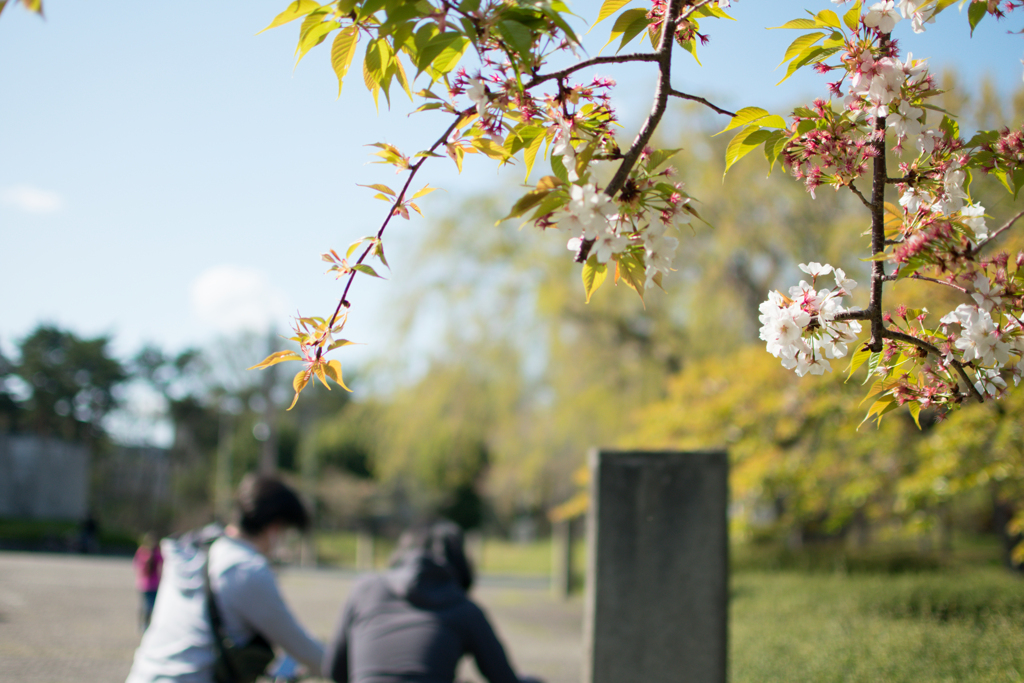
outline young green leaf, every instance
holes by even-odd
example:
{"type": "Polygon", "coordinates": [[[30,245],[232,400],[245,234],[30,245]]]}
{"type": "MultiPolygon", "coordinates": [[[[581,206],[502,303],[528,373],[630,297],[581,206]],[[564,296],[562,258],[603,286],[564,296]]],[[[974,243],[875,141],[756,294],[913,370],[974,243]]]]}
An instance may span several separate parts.
{"type": "Polygon", "coordinates": [[[802,53],[810,46],[816,43],[827,35],[822,32],[816,32],[803,35],[794,40],[785,52],[783,60],[779,64],[779,66],[802,53]]]}
{"type": "Polygon", "coordinates": [[[366,264],[359,264],[352,266],[352,270],[353,270],[378,278],[385,279],[377,273],[372,267],[366,264]]]}
{"type": "Polygon", "coordinates": [[[340,362],[335,359],[327,362],[324,368],[325,374],[341,386],[344,390],[351,392],[351,390],[345,384],[342,377],[342,370],[340,362]]]}
{"type": "Polygon", "coordinates": [[[306,370],[301,370],[293,377],[293,388],[295,392],[295,395],[291,404],[287,410],[291,410],[296,404],[300,394],[307,385],[310,378],[310,373],[306,370]]]}
{"type": "Polygon", "coordinates": [[[307,15],[311,12],[320,8],[320,3],[313,0],[297,0],[290,4],[286,10],[277,15],[270,25],[258,32],[257,35],[271,29],[307,15]]]}
{"type": "Polygon", "coordinates": [[[605,19],[611,16],[631,1],[632,0],[605,0],[600,10],[597,18],[591,28],[605,19]]]}
{"type": "Polygon", "coordinates": [[[772,131],[762,130],[756,124],[752,124],[738,133],[730,142],[726,151],[726,166],[723,176],[733,164],[770,138],[772,131]]]}
{"type": "Polygon", "coordinates": [[[358,28],[354,24],[340,31],[332,43],[331,58],[332,66],[337,77],[339,86],[338,97],[340,97],[344,78],[352,61],[358,41],[358,28]]]}
{"type": "Polygon", "coordinates": [[[987,2],[973,2],[969,7],[968,16],[971,34],[972,38],[974,30],[987,13],[987,2]]]}
{"type": "Polygon", "coordinates": [[[843,19],[844,24],[852,31],[857,31],[859,24],[862,4],[862,0],[857,0],[851,8],[844,14],[843,19]]]}
{"type": "Polygon", "coordinates": [[[592,295],[598,289],[605,279],[607,275],[607,268],[605,264],[597,262],[596,255],[591,255],[582,268],[582,278],[586,295],[586,302],[589,303],[592,295]]]}
{"type": "Polygon", "coordinates": [[[286,351],[274,352],[258,364],[249,368],[249,370],[264,369],[285,361],[296,360],[302,360],[301,356],[293,351],[286,351]]]}
{"type": "Polygon", "coordinates": [[[817,27],[815,20],[804,18],[798,18],[790,21],[783,25],[774,27],[769,27],[768,30],[781,29],[812,29],[817,27]]]}
{"type": "Polygon", "coordinates": [[[727,126],[713,135],[719,135],[731,129],[749,124],[769,116],[769,114],[766,110],[756,107],[746,107],[739,110],[732,118],[727,126]]]}
{"type": "Polygon", "coordinates": [[[421,190],[415,193],[410,199],[416,199],[422,196],[429,194],[437,189],[429,186],[429,184],[424,186],[421,190]]]}

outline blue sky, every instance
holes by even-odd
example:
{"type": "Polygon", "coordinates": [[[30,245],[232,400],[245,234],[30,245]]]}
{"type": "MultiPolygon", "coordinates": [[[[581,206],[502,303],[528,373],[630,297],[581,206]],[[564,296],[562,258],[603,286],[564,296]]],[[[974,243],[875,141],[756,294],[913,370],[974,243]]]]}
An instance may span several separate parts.
{"type": "MultiPolygon", "coordinates": [[[[45,22],[12,5],[0,17],[0,95],[4,123],[0,131],[0,348],[6,349],[42,321],[54,322],[84,335],[112,334],[117,351],[126,356],[148,341],[172,350],[203,344],[243,328],[262,329],[273,321],[283,332],[292,313],[328,314],[340,292],[318,255],[376,230],[386,207],[355,183],[397,182],[391,169],[370,165],[368,142],[387,141],[411,152],[425,147],[438,135],[440,119],[430,113],[408,118],[409,103],[396,96],[394,110],[377,112],[356,71],[338,101],[325,47],[315,50],[293,71],[297,24],[256,35],[288,1],[154,3],[47,1],[45,22]]],[[[708,22],[712,43],[701,52],[703,68],[681,55],[675,86],[731,109],[756,104],[776,111],[814,94],[825,79],[809,74],[774,88],[782,74],[774,70],[794,33],[763,28],[833,5],[826,0],[735,0],[731,12],[738,22],[708,22]]],[[[909,21],[896,27],[903,48],[929,59],[934,73],[954,64],[970,83],[990,73],[1004,93],[1020,86],[1024,39],[1006,34],[1017,23],[986,20],[970,42],[966,19],[953,8],[922,37],[910,33],[909,21]]],[[[413,245],[426,228],[425,219],[394,223],[386,239],[395,276],[388,282],[357,278],[349,336],[373,347],[388,342],[387,303],[402,292],[401,267],[416,257],[413,245]]],[[[460,177],[441,159],[421,173],[422,181],[445,188],[421,202],[428,215],[443,213],[474,192],[518,178],[497,174],[493,162],[473,157],[460,177]]],[[[603,69],[617,81],[629,137],[649,107],[650,66],[603,69]]],[[[610,27],[607,21],[587,37],[588,50],[596,54],[610,27]]],[[[581,17],[595,17],[599,2],[578,2],[571,5],[581,17]]]]}

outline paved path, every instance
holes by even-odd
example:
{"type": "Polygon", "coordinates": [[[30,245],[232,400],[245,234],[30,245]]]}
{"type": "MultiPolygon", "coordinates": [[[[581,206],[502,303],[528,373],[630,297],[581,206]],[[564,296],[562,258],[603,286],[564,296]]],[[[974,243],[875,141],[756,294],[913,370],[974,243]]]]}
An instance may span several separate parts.
{"type": "MultiPolygon", "coordinates": [[[[0,552],[0,680],[4,683],[123,683],[139,638],[136,627],[138,599],[134,589],[130,559],[0,552]]],[[[484,577],[473,594],[488,612],[520,672],[541,676],[548,683],[579,683],[581,655],[581,608],[579,600],[563,603],[551,598],[544,583],[531,581],[501,581],[484,577]]],[[[280,579],[286,598],[300,619],[315,635],[328,638],[355,574],[340,571],[291,569],[282,571],[280,579]]],[[[478,683],[482,680],[472,665],[465,661],[460,673],[463,680],[478,683]]]]}

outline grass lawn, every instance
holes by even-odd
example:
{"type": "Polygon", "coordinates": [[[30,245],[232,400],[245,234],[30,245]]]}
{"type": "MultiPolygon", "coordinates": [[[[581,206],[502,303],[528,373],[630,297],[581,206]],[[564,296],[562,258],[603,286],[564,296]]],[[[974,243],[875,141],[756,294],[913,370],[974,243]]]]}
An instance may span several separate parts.
{"type": "Polygon", "coordinates": [[[1024,681],[1024,582],[999,569],[982,568],[951,572],[905,575],[832,575],[783,572],[742,572],[732,576],[730,616],[730,679],[733,683],[781,681],[857,681],[894,683],[1024,681]]]}

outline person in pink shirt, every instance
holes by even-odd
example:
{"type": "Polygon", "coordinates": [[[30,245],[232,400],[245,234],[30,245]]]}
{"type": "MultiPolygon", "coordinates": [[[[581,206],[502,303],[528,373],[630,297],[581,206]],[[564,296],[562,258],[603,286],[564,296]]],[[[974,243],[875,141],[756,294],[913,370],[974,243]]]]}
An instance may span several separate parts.
{"type": "Polygon", "coordinates": [[[143,538],[142,542],[136,552],[133,561],[136,580],[136,587],[141,596],[140,619],[140,625],[142,632],[148,627],[152,615],[162,571],[163,561],[159,545],[152,533],[147,533],[143,538]]]}

